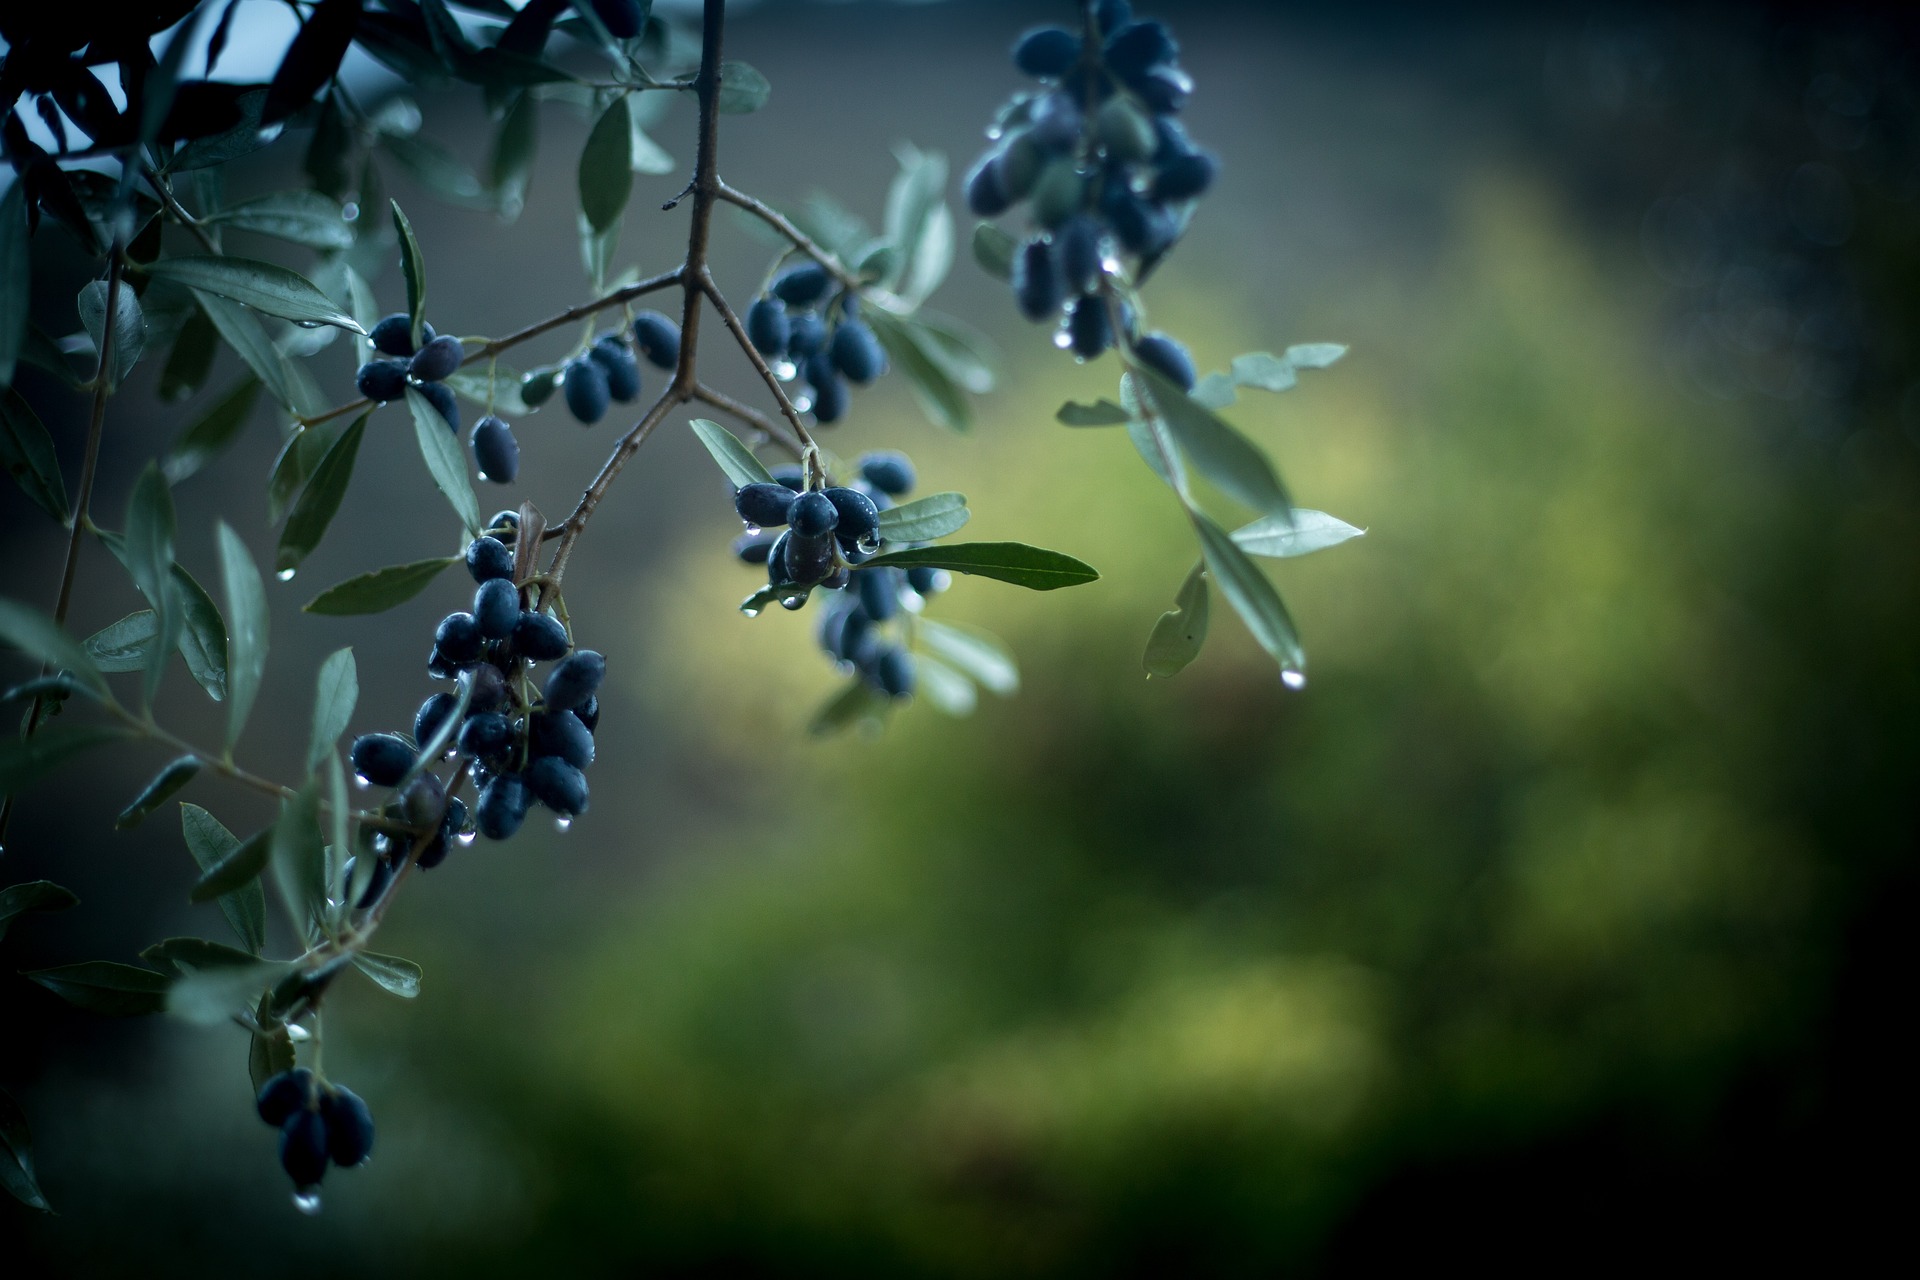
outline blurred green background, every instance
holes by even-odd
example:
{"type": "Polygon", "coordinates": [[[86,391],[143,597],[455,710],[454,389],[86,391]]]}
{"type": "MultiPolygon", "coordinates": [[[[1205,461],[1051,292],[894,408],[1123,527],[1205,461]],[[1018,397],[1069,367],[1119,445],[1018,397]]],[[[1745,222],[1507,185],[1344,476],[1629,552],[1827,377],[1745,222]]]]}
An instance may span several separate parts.
{"type": "MultiPolygon", "coordinates": [[[[1900,1185],[1873,1167],[1910,1149],[1914,1107],[1896,1067],[1913,894],[1920,549],[1920,147],[1913,31],[1830,9],[1361,7],[1167,5],[1199,88],[1187,119],[1225,174],[1147,300],[1205,367],[1296,341],[1349,342],[1341,365],[1227,414],[1272,449],[1300,501],[1369,528],[1368,537],[1274,571],[1310,648],[1309,687],[1292,695],[1223,607],[1202,660],[1173,681],[1144,680],[1138,653],[1193,558],[1181,517],[1120,435],[1054,425],[1060,400],[1111,394],[1112,366],[1076,367],[965,260],[936,302],[995,336],[1007,374],[966,439],[927,426],[897,377],[859,396],[834,448],[905,447],[930,487],[970,494],[976,535],[1053,545],[1097,564],[1101,583],[1051,596],[966,580],[933,610],[1001,632],[1020,655],[1026,687],[959,723],[916,705],[879,738],[808,739],[804,722],[835,683],[799,615],[743,619],[725,490],[687,431],[666,430],[622,479],[568,572],[576,627],[612,664],[589,817],[459,853],[405,897],[379,944],[425,966],[418,1002],[346,984],[328,1007],[326,1067],[370,1101],[381,1131],[370,1168],[330,1179],[321,1216],[296,1216],[248,1096],[241,1032],[91,1022],[17,979],[0,983],[0,1076],[33,1117],[53,1218],[0,1204],[12,1274],[636,1274],[946,1276],[1364,1274],[1440,1259],[1547,1273],[1674,1261],[1839,1263],[1891,1240],[1900,1185]]],[[[738,13],[728,47],[773,80],[771,108],[724,125],[727,179],[778,202],[821,186],[876,219],[899,140],[971,161],[989,112],[1016,83],[1005,48],[1059,5],[765,5],[738,13]]],[[[399,411],[377,417],[342,517],[296,583],[273,589],[275,660],[247,751],[265,772],[297,769],[316,662],[351,642],[363,683],[356,733],[410,723],[433,620],[459,604],[450,580],[378,621],[303,616],[311,590],[374,565],[440,552],[452,535],[399,411]]],[[[167,820],[118,837],[109,817],[159,761],[129,750],[32,798],[8,839],[7,880],[50,876],[81,893],[80,911],[14,924],[7,967],[131,956],[153,938],[223,927],[184,901],[193,866],[167,820]]],[[[442,330],[497,333],[584,297],[572,226],[578,123],[553,111],[526,213],[511,228],[388,178],[422,231],[442,330]]],[[[278,437],[264,414],[242,446],[181,488],[183,562],[207,570],[216,508],[266,557],[263,478],[278,437]]],[[[520,427],[525,496],[563,512],[611,439],[547,412],[520,427]]],[[[136,472],[199,406],[159,406],[139,379],[111,417],[100,507],[117,513],[136,472]]],[[[9,594],[51,599],[61,535],[6,493],[9,594]]],[[[677,262],[685,215],[652,212],[683,179],[641,179],[621,255],[649,272],[677,262]]],[[[485,127],[466,96],[426,97],[427,131],[477,163],[485,127]]],[[[75,625],[88,631],[134,606],[105,555],[89,555],[75,625]]],[[[722,287],[750,289],[766,251],[732,221],[719,234],[722,287]]],[[[219,719],[180,678],[162,698],[168,718],[207,738],[219,719]]],[[[242,829],[266,812],[205,779],[184,794],[242,829]]],[[[234,185],[290,186],[294,161],[272,153],[234,185]]],[[[78,266],[35,285],[50,313],[81,283],[78,266]]],[[[715,381],[753,396],[743,363],[716,347],[715,381]]],[[[67,460],[78,458],[78,412],[48,405],[67,460]]],[[[676,112],[658,134],[684,165],[691,122],[676,112]]],[[[345,392],[350,355],[319,356],[323,385],[345,392]]]]}

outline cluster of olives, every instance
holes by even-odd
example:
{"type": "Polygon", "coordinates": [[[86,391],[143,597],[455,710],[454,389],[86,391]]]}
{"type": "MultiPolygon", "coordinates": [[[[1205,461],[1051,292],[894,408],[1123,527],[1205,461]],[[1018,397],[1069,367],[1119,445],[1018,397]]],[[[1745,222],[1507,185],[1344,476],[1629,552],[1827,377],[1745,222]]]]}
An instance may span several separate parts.
{"type": "Polygon", "coordinates": [[[859,673],[874,689],[890,697],[908,697],[916,687],[912,653],[885,635],[883,625],[945,588],[951,579],[944,571],[929,568],[859,567],[882,549],[877,515],[911,490],[916,480],[911,463],[902,453],[883,451],[862,455],[857,464],[858,477],[848,485],[806,490],[804,472],[797,467],[775,469],[774,482],[744,486],[736,491],[736,509],[749,528],[735,544],[735,552],[745,563],[767,564],[770,587],[794,589],[780,599],[789,608],[803,607],[813,586],[837,592],[823,610],[816,638],[837,664],[859,673]]]}
{"type": "Polygon", "coordinates": [[[300,1205],[312,1211],[318,1208],[317,1190],[330,1163],[346,1168],[362,1164],[371,1153],[375,1129],[368,1106],[360,1097],[344,1087],[321,1080],[305,1067],[278,1073],[267,1081],[257,1096],[257,1111],[263,1121],[280,1129],[280,1162],[293,1182],[300,1205]]]}
{"type": "Polygon", "coordinates": [[[798,407],[811,411],[817,422],[829,425],[843,417],[850,401],[848,383],[865,386],[888,371],[886,353],[875,333],[859,316],[859,296],[853,289],[834,291],[832,278],[820,263],[809,261],[792,265],[779,272],[750,307],[746,319],[747,336],[761,356],[785,378],[800,377],[811,393],[798,407]]]}
{"type": "MultiPolygon", "coordinates": [[[[1117,319],[1127,341],[1140,348],[1153,339],[1135,339],[1129,312],[1111,305],[1101,286],[1109,257],[1118,252],[1133,257],[1143,274],[1171,248],[1182,231],[1188,205],[1210,187],[1218,168],[1214,157],[1195,147],[1174,117],[1191,94],[1191,80],[1177,65],[1178,46],[1162,22],[1133,20],[1126,0],[1105,0],[1096,6],[1089,37],[1053,27],[1029,32],[1014,48],[1015,65],[1048,87],[1014,99],[991,132],[997,141],[965,179],[966,199],[974,213],[991,219],[1028,200],[1034,232],[1014,253],[1011,285],[1019,308],[1036,323],[1065,318],[1060,341],[1083,359],[1095,358],[1115,344],[1117,319]]],[[[1141,352],[1141,358],[1189,388],[1193,379],[1176,376],[1181,362],[1141,352]]]]}
{"type": "MultiPolygon", "coordinates": [[[[470,543],[464,561],[477,586],[471,611],[451,613],[438,624],[428,666],[432,676],[465,680],[466,706],[459,724],[460,696],[442,691],[427,698],[416,715],[411,739],[398,733],[370,733],[354,740],[349,754],[356,777],[365,784],[404,788],[393,803],[400,818],[423,827],[443,813],[440,829],[415,857],[427,869],[445,858],[450,840],[469,843],[466,806],[456,797],[448,800],[434,774],[416,769],[423,750],[467,757],[478,792],[470,830],[495,841],[513,836],[536,801],[555,812],[564,824],[587,809],[588,791],[584,771],[592,762],[605,660],[598,652],[574,649],[566,628],[556,617],[527,606],[535,588],[514,581],[515,515],[504,511],[494,517],[490,531],[470,543]],[[542,661],[555,663],[540,692],[535,694],[525,676],[542,661]]],[[[363,906],[376,899],[405,856],[375,842],[382,860],[360,901],[363,906]]]]}
{"type": "MultiPolygon", "coordinates": [[[[376,350],[391,358],[370,360],[359,368],[355,385],[365,397],[383,403],[401,399],[410,386],[426,398],[456,435],[460,431],[461,417],[456,396],[445,380],[461,366],[464,356],[461,340],[450,335],[435,335],[432,325],[422,322],[422,341],[416,350],[412,337],[410,316],[396,312],[381,319],[370,332],[369,339],[376,350]]],[[[519,447],[508,424],[490,412],[476,423],[469,439],[482,477],[502,484],[512,482],[517,475],[519,447]]]]}
{"type": "Polygon", "coordinates": [[[584,425],[592,425],[604,418],[612,403],[629,403],[641,396],[642,382],[639,355],[660,369],[673,370],[678,362],[681,335],[677,322],[657,311],[643,311],[635,317],[630,332],[616,331],[601,335],[585,351],[560,365],[528,372],[521,387],[522,399],[530,406],[539,406],[558,388],[571,414],[584,425]]]}

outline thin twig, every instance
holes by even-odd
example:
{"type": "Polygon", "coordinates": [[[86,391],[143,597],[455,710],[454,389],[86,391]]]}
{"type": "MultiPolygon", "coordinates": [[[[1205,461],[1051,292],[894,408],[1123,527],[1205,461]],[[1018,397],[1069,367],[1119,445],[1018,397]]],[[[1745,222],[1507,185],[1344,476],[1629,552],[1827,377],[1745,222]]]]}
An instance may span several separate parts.
{"type": "Polygon", "coordinates": [[[711,275],[703,270],[701,274],[701,285],[743,352],[762,378],[805,449],[807,458],[816,458],[816,444],[778,379],[752,342],[740,320],[712,280],[711,275]]]}
{"type": "Polygon", "coordinates": [[[215,254],[220,253],[220,247],[202,225],[200,221],[183,207],[171,189],[171,184],[149,165],[142,164],[141,171],[143,177],[159,198],[164,208],[183,227],[193,235],[207,252],[215,254]]]}
{"type": "Polygon", "coordinates": [[[780,445],[798,460],[804,457],[805,445],[766,414],[703,383],[695,386],[693,398],[737,419],[754,430],[768,441],[780,445]]]}
{"type": "Polygon", "coordinates": [[[786,217],[760,200],[721,182],[718,191],[719,198],[739,207],[765,222],[790,241],[803,253],[817,261],[846,289],[861,289],[864,283],[832,253],[816,242],[786,217]]]}

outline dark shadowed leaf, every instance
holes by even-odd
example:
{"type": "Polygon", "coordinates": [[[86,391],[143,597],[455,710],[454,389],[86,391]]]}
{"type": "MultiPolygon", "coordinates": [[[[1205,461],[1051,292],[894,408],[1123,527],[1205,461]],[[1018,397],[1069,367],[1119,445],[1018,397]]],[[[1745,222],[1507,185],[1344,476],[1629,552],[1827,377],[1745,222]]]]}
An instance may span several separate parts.
{"type": "Polygon", "coordinates": [[[263,585],[253,560],[242,539],[222,520],[217,527],[228,627],[228,696],[229,718],[226,740],[229,747],[238,739],[251,710],[263,676],[267,658],[269,613],[263,585]]]}
{"type": "Polygon", "coordinates": [[[362,951],[354,956],[354,965],[382,988],[401,998],[412,999],[418,996],[422,974],[419,965],[401,958],[362,951]]]}
{"type": "Polygon", "coordinates": [[[715,461],[737,488],[754,483],[772,483],[772,476],[746,445],[720,424],[706,419],[692,419],[690,425],[715,461]]]}
{"type": "Polygon", "coordinates": [[[1283,681],[1293,688],[1304,683],[1305,656],[1293,623],[1281,599],[1268,580],[1225,531],[1203,514],[1194,513],[1193,520],[1210,574],[1260,645],[1280,664],[1283,681]]]}
{"type": "Polygon", "coordinates": [[[81,1009],[105,1016],[134,1016],[160,1012],[164,1007],[169,978],[152,970],[113,962],[92,961],[28,972],[24,975],[81,1009]]]}
{"type": "Polygon", "coordinates": [[[17,360],[28,331],[31,277],[30,238],[26,220],[25,183],[15,180],[0,197],[0,387],[11,387],[17,360]]]}
{"type": "Polygon", "coordinates": [[[864,563],[868,566],[931,567],[991,578],[1036,590],[1049,590],[1097,581],[1099,574],[1092,567],[1066,554],[1015,542],[982,542],[904,549],[884,554],[864,563]]]}
{"type": "Polygon", "coordinates": [[[477,533],[481,526],[478,504],[468,473],[468,459],[465,447],[436,409],[416,390],[409,388],[405,395],[414,420],[416,440],[430,473],[469,533],[477,533]]]}
{"type": "Polygon", "coordinates": [[[317,249],[343,249],[354,243],[353,226],[345,220],[342,206],[329,196],[313,190],[294,190],[275,193],[219,211],[204,220],[232,228],[260,233],[317,249]]]}
{"type": "Polygon", "coordinates": [[[334,745],[349,723],[358,697],[357,665],[351,647],[335,651],[325,661],[318,672],[315,708],[309,745],[308,766],[310,770],[316,769],[332,754],[334,745]]]}
{"type": "Polygon", "coordinates": [[[159,259],[148,268],[151,275],[244,304],[264,313],[301,323],[332,325],[354,333],[364,332],[358,322],[304,276],[276,264],[252,259],[213,255],[183,255],[159,259]]]}
{"type": "MultiPolygon", "coordinates": [[[[118,387],[143,354],[146,338],[146,322],[137,296],[130,285],[121,282],[113,319],[112,363],[107,381],[110,388],[118,387]]],[[[106,319],[107,281],[95,280],[82,287],[77,300],[77,309],[84,329],[93,341],[96,353],[101,350],[106,319]]]]}
{"type": "Polygon", "coordinates": [[[234,102],[240,118],[233,126],[221,133],[191,140],[176,150],[167,168],[170,173],[181,173],[216,166],[264,147],[277,137],[279,130],[262,128],[262,114],[267,103],[268,89],[262,88],[241,94],[234,102]]]}
{"type": "Polygon", "coordinates": [[[4,939],[11,921],[16,917],[27,912],[55,912],[69,909],[79,903],[79,898],[69,890],[51,881],[39,880],[12,885],[0,890],[0,939],[4,939]]]}
{"type": "Polygon", "coordinates": [[[288,361],[269,339],[256,316],[243,307],[214,293],[195,291],[198,303],[225,341],[249,367],[277,402],[299,414],[318,413],[324,406],[322,398],[311,378],[300,364],[288,361]]]}
{"type": "Polygon", "coordinates": [[[177,758],[162,768],[135,799],[121,812],[114,824],[118,830],[136,826],[164,802],[181,789],[199,773],[201,765],[197,758],[189,755],[177,758]]]}
{"type": "Polygon", "coordinates": [[[296,794],[282,802],[280,815],[272,830],[268,863],[278,890],[291,918],[315,926],[326,917],[326,861],[324,839],[319,823],[319,791],[317,781],[311,781],[296,794]]]}
{"type": "Polygon", "coordinates": [[[415,179],[449,202],[472,208],[487,209],[492,207],[492,199],[479,179],[464,162],[439,144],[418,135],[408,136],[381,134],[379,146],[415,179]]]}
{"type": "Polygon", "coordinates": [[[981,222],[975,226],[971,239],[971,247],[976,262],[990,275],[1003,281],[1010,281],[1013,261],[1019,243],[1008,233],[993,223],[981,222]]]}
{"type": "Polygon", "coordinates": [[[0,742],[0,794],[16,793],[79,754],[104,744],[125,739],[130,734],[115,728],[54,726],[43,728],[33,739],[23,740],[9,736],[0,742]]]}
{"type": "Polygon", "coordinates": [[[202,874],[191,892],[189,899],[198,903],[218,898],[225,917],[245,945],[257,954],[264,945],[265,901],[259,878],[268,858],[271,827],[241,843],[205,809],[189,803],[181,804],[183,837],[202,874]]]}
{"type": "MultiPolygon", "coordinates": [[[[210,372],[218,344],[218,333],[204,313],[196,309],[185,320],[171,347],[159,377],[159,393],[162,399],[173,401],[187,398],[199,390],[210,372]]],[[[169,472],[170,481],[176,480],[169,472]]]]}
{"type": "Polygon", "coordinates": [[[341,504],[351,480],[355,460],[371,410],[358,417],[334,443],[318,464],[295,504],[281,533],[276,552],[276,570],[283,572],[297,568],[320,542],[341,504]]]}
{"type": "Polygon", "coordinates": [[[312,10],[284,56],[268,88],[261,119],[268,124],[283,120],[306,105],[335,75],[352,42],[361,16],[362,0],[323,0],[312,10]]]}
{"type": "Polygon", "coordinates": [[[360,615],[381,612],[414,597],[448,566],[456,562],[455,557],[442,557],[382,568],[345,581],[329,589],[303,607],[306,612],[334,616],[360,615]]]}
{"type": "Polygon", "coordinates": [[[271,1021],[266,1013],[268,999],[264,997],[255,1016],[265,1029],[253,1033],[250,1038],[248,1063],[250,1081],[256,1095],[273,1076],[293,1069],[296,1064],[295,1053],[291,1037],[284,1025],[271,1021]]]}
{"type": "Polygon", "coordinates": [[[763,75],[747,63],[736,61],[723,61],[720,68],[721,83],[716,105],[722,114],[747,114],[758,110],[766,104],[771,92],[770,84],[763,75]]]}
{"type": "Polygon", "coordinates": [[[26,401],[9,388],[0,394],[0,462],[27,496],[62,524],[67,522],[70,512],[56,451],[50,434],[26,401]]]}
{"type": "Polygon", "coordinates": [[[1177,594],[1174,609],[1163,614],[1152,630],[1143,655],[1143,664],[1150,676],[1170,677],[1179,673],[1196,658],[1204,645],[1209,621],[1209,595],[1203,562],[1195,565],[1177,594]]]}
{"type": "Polygon", "coordinates": [[[1232,540],[1250,554],[1275,558],[1295,557],[1332,546],[1363,535],[1365,531],[1320,511],[1295,508],[1289,517],[1267,516],[1233,531],[1232,540]]]}
{"type": "Polygon", "coordinates": [[[155,613],[159,649],[150,651],[145,689],[149,702],[156,695],[168,656],[177,644],[183,621],[183,610],[172,583],[175,516],[171,495],[156,465],[150,463],[137,481],[128,505],[123,562],[155,613]]]}
{"type": "Polygon", "coordinates": [[[623,94],[612,102],[595,122],[580,156],[578,171],[578,186],[581,210],[595,233],[603,233],[618,222],[630,196],[633,179],[631,163],[631,120],[627,97],[623,94]]]}
{"type": "Polygon", "coordinates": [[[409,220],[396,200],[390,200],[390,206],[393,224],[400,243],[402,272],[406,287],[408,311],[411,321],[411,335],[413,343],[418,346],[423,334],[424,308],[426,289],[424,258],[409,220]]]}
{"type": "Polygon", "coordinates": [[[31,1133],[24,1114],[10,1094],[0,1088],[0,1186],[22,1203],[37,1210],[50,1211],[50,1206],[38,1184],[34,1165],[31,1133]]]}
{"type": "Polygon", "coordinates": [[[198,971],[251,967],[259,962],[252,953],[205,939],[190,937],[167,938],[142,950],[140,958],[158,971],[175,978],[198,971]]]}
{"type": "Polygon", "coordinates": [[[927,541],[950,535],[966,525],[970,517],[965,496],[954,491],[931,495],[882,511],[879,520],[880,531],[885,540],[897,543],[927,541]]]}
{"type": "MultiPolygon", "coordinates": [[[[174,599],[181,611],[181,623],[176,644],[196,680],[215,702],[225,699],[227,676],[227,640],[224,620],[210,596],[185,568],[175,562],[170,571],[174,599]]],[[[115,647],[123,658],[131,652],[130,645],[139,644],[142,655],[159,629],[149,610],[139,612],[103,630],[87,641],[88,651],[104,663],[105,659],[94,643],[114,634],[115,647]]],[[[117,532],[96,528],[96,535],[124,566],[131,566],[125,538],[117,532]]],[[[102,670],[119,671],[140,669],[140,665],[107,667],[102,670]]]]}
{"type": "Polygon", "coordinates": [[[162,464],[163,473],[169,482],[176,485],[199,470],[223,452],[242,432],[257,400],[261,384],[257,378],[247,376],[185,430],[169,452],[162,464]]]}
{"type": "Polygon", "coordinates": [[[53,668],[70,672],[82,683],[102,696],[107,695],[107,687],[99,669],[81,646],[50,618],[29,606],[0,597],[0,641],[53,668]]]}
{"type": "Polygon", "coordinates": [[[501,122],[490,160],[488,176],[494,199],[503,216],[510,220],[517,217],[523,205],[538,145],[538,101],[531,92],[524,92],[518,95],[501,122]]]}
{"type": "Polygon", "coordinates": [[[285,440],[269,477],[267,491],[269,520],[277,522],[284,516],[300,490],[314,473],[320,462],[345,431],[348,424],[342,418],[308,427],[295,427],[285,440]]]}

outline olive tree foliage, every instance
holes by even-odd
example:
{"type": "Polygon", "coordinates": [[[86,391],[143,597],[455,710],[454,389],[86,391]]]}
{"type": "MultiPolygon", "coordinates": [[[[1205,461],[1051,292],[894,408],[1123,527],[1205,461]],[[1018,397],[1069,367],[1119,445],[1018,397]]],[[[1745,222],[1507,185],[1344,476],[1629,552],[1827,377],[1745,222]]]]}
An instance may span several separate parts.
{"type": "MultiPolygon", "coordinates": [[[[373,1139],[367,1106],[321,1070],[319,1025],[330,984],[356,974],[405,999],[419,992],[419,967],[372,949],[381,923],[414,873],[477,835],[503,840],[540,804],[566,822],[585,809],[603,658],[574,644],[594,605],[565,595],[567,560],[628,463],[661,425],[691,427],[733,485],[746,528],[735,554],[768,570],[741,610],[818,607],[820,643],[848,680],[813,722],[818,733],[881,720],[913,697],[956,715],[1019,684],[1015,660],[994,636],[938,620],[927,606],[960,575],[1047,591],[1099,576],[1076,556],[1017,543],[951,541],[969,520],[968,498],[948,491],[899,502],[916,477],[898,453],[843,461],[819,437],[859,407],[851,389],[897,371],[935,424],[962,432],[995,373],[972,328],[925,305],[959,255],[946,158],[906,146],[877,231],[824,196],[785,211],[720,179],[724,118],[768,107],[771,87],[749,64],[725,59],[722,0],[683,30],[635,0],[324,0],[296,5],[302,25],[267,84],[212,79],[241,0],[171,0],[132,11],[78,3],[8,6],[0,78],[9,184],[0,199],[0,453],[13,480],[68,536],[56,600],[0,600],[0,635],[19,677],[4,699],[18,726],[0,747],[8,815],[37,779],[113,743],[145,742],[170,757],[118,818],[120,828],[146,821],[198,778],[274,797],[279,817],[262,831],[233,833],[202,803],[177,804],[194,901],[219,908],[233,939],[168,938],[128,963],[100,960],[25,975],[86,1011],[240,1026],[261,1116],[281,1128],[281,1161],[310,1209],[326,1166],[363,1160],[373,1139]],[[316,673],[305,777],[261,777],[237,757],[269,656],[268,575],[289,579],[350,499],[356,452],[373,414],[410,419],[430,484],[444,497],[465,552],[426,549],[318,592],[305,612],[372,616],[437,585],[462,560],[478,585],[472,608],[442,622],[429,674],[448,682],[402,731],[340,743],[359,696],[352,649],[334,652],[316,673]],[[584,301],[501,335],[436,334],[429,319],[431,253],[380,179],[395,166],[450,201],[516,217],[532,170],[541,116],[579,116],[577,172],[584,301]],[[265,485],[278,542],[268,571],[216,514],[218,561],[198,575],[176,559],[173,489],[269,413],[284,439],[265,485]],[[519,453],[511,421],[562,410],[589,423],[624,401],[645,404],[565,515],[518,502],[485,519],[473,477],[510,492],[519,453]],[[338,72],[356,45],[414,85],[471,85],[497,129],[484,174],[423,138],[411,100],[360,101],[338,72]],[[675,108],[697,114],[696,150],[684,189],[663,207],[685,220],[685,254],[675,268],[644,277],[620,252],[636,175],[679,172],[646,129],[675,108]],[[159,365],[158,394],[203,406],[190,426],[142,471],[117,526],[90,501],[103,449],[138,456],[151,446],[117,430],[115,392],[142,360],[159,365]],[[751,303],[731,304],[708,269],[709,228],[722,204],[764,227],[777,250],[751,303]],[[66,628],[80,547],[104,542],[147,605],[89,637],[66,628]],[[64,326],[42,327],[27,309],[37,250],[46,236],[71,238],[97,266],[64,326]],[[227,711],[224,741],[191,743],[154,720],[153,698],[178,656],[192,680],[227,711]],[[84,455],[64,458],[14,376],[32,364],[86,405],[84,455]],[[308,185],[234,203],[223,196],[222,169],[263,148],[296,148],[308,185]],[[702,379],[701,348],[717,341],[745,352],[759,381],[728,393],[702,379]],[[558,329],[581,334],[567,360],[523,372],[508,363],[522,343],[558,329]],[[293,954],[268,955],[268,897],[285,907],[293,954]],[[246,370],[230,386],[207,385],[221,346],[246,370]],[[483,415],[463,438],[461,401],[483,415]],[[636,308],[655,294],[678,315],[636,308]]],[[[1360,532],[1331,516],[1295,507],[1266,453],[1220,415],[1243,390],[1280,392],[1343,354],[1331,343],[1243,354],[1203,377],[1174,338],[1148,328],[1142,288],[1184,232],[1217,167],[1176,120],[1193,87],[1169,32],[1117,0],[1088,1],[1015,45],[1015,65],[1038,83],[982,115],[990,145],[963,180],[972,255],[1051,341],[1090,365],[1113,353],[1118,391],[1059,409],[1067,428],[1122,428],[1190,520],[1197,560],[1144,646],[1148,673],[1172,677],[1199,654],[1216,589],[1296,688],[1306,663],[1291,617],[1256,558],[1304,555],[1360,532]]],[[[24,1203],[45,1209],[21,1108],[0,1092],[0,1179],[24,1203]]],[[[0,889],[0,937],[17,916],[75,906],[69,891],[41,880],[0,889]]]]}

